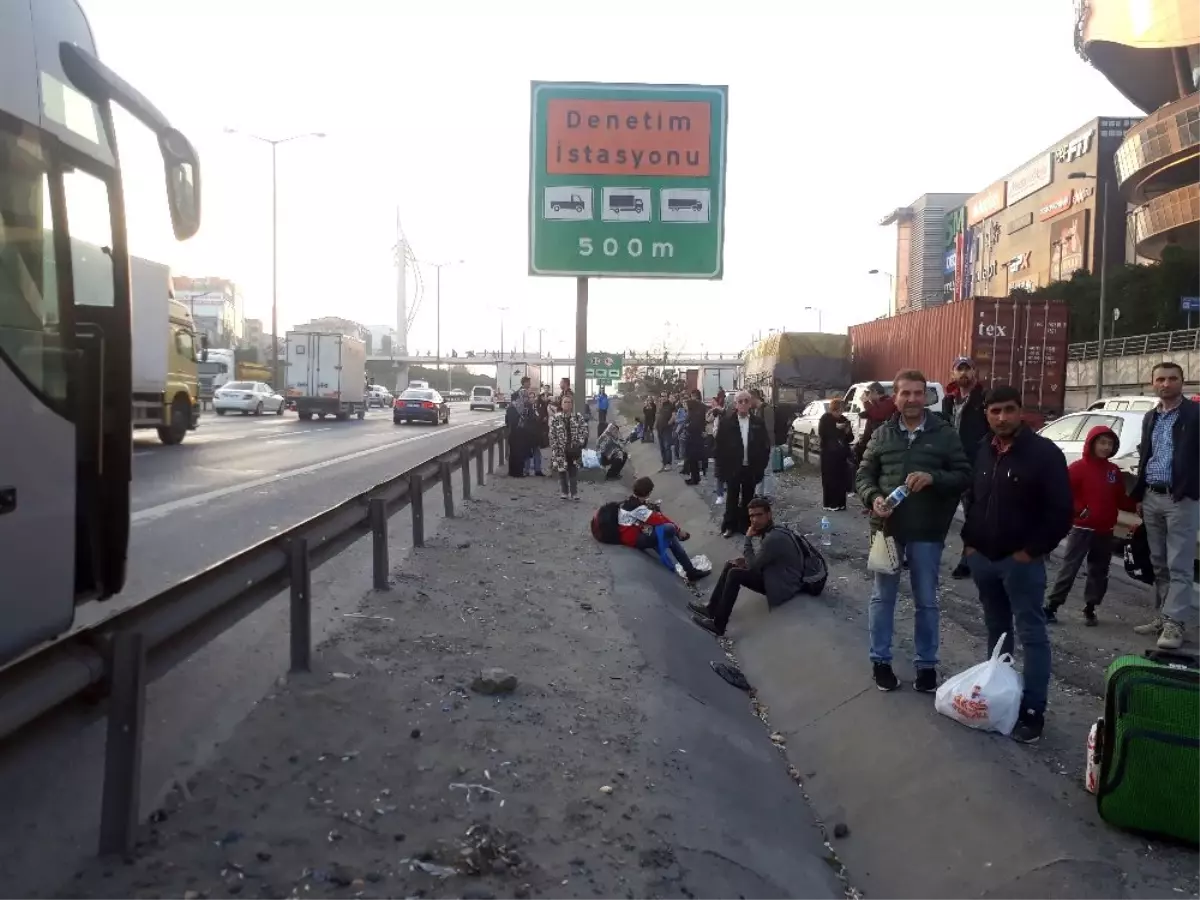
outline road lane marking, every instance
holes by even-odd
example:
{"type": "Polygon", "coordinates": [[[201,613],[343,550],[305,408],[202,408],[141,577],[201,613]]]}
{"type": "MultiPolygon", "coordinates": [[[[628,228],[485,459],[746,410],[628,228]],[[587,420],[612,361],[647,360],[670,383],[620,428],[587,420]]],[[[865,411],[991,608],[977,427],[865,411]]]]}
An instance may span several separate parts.
{"type": "Polygon", "coordinates": [[[497,419],[491,420],[483,419],[440,428],[427,434],[420,434],[389,441],[383,444],[305,466],[260,477],[204,493],[178,499],[134,512],[131,517],[132,524],[136,526],[159,519],[180,510],[200,506],[233,494],[241,493],[284,480],[313,473],[329,467],[373,455],[405,444],[423,440],[460,429],[499,424],[503,420],[497,419]]]}

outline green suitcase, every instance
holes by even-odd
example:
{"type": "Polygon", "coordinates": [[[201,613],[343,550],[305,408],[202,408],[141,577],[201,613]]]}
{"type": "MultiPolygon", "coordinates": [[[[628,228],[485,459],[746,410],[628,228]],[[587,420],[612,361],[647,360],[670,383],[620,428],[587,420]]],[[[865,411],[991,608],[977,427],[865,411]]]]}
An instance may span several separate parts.
{"type": "Polygon", "coordinates": [[[1148,651],[1145,657],[1126,655],[1115,659],[1107,669],[1103,730],[1097,800],[1100,816],[1115,827],[1200,845],[1200,674],[1194,657],[1148,651]]]}

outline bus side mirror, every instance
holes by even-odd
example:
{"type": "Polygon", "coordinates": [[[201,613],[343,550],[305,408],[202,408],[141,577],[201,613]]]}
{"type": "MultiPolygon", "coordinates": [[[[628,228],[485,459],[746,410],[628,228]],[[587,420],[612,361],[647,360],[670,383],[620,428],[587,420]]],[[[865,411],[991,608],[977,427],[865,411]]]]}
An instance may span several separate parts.
{"type": "Polygon", "coordinates": [[[168,201],[174,234],[177,240],[187,240],[198,232],[201,219],[200,168],[197,154],[185,135],[170,127],[159,136],[159,144],[164,161],[168,201]]]}

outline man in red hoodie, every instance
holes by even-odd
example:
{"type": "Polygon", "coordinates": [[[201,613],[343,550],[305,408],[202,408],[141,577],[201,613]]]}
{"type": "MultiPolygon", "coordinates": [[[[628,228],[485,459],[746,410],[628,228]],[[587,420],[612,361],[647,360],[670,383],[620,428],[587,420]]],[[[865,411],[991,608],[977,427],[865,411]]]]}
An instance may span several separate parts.
{"type": "Polygon", "coordinates": [[[1066,541],[1063,561],[1047,599],[1045,610],[1047,621],[1055,623],[1057,611],[1065,602],[1080,568],[1086,557],[1088,568],[1084,594],[1085,602],[1084,613],[1086,625],[1097,626],[1095,609],[1101,602],[1107,590],[1114,529],[1120,510],[1133,512],[1136,506],[1126,493],[1122,471],[1109,460],[1119,446],[1118,434],[1106,426],[1096,426],[1089,431],[1080,459],[1067,467],[1074,503],[1074,523],[1066,541]]]}

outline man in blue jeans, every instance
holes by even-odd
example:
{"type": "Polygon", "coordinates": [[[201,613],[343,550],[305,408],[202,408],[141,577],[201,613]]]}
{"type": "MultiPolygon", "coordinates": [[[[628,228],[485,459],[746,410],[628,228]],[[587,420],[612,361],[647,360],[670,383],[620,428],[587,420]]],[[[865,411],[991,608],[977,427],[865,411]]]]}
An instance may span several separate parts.
{"type": "Polygon", "coordinates": [[[1044,597],[1047,580],[1045,559],[1072,529],[1074,506],[1064,454],[1055,444],[1022,424],[1022,394],[1014,387],[1005,385],[994,387],[983,400],[993,438],[981,444],[974,465],[974,476],[963,534],[966,562],[978,590],[988,634],[989,652],[1005,634],[1002,652],[1011,653],[1014,647],[1014,625],[1022,644],[1024,689],[1020,715],[1011,736],[1022,743],[1035,743],[1042,735],[1051,669],[1051,652],[1044,611],[1044,597]]]}
{"type": "MultiPolygon", "coordinates": [[[[938,577],[942,550],[960,498],[969,485],[971,469],[956,430],[935,413],[926,410],[927,390],[925,375],[912,369],[895,375],[894,392],[898,413],[878,426],[865,449],[856,477],[856,493],[871,512],[872,535],[881,530],[895,541],[900,559],[906,557],[914,598],[915,690],[927,693],[936,691],[939,641],[938,577]],[[900,504],[891,507],[886,498],[902,484],[910,493],[900,504]]],[[[901,575],[899,568],[894,574],[876,573],[869,609],[870,651],[874,682],[880,691],[891,691],[900,686],[891,664],[895,609],[901,575]]]]}

